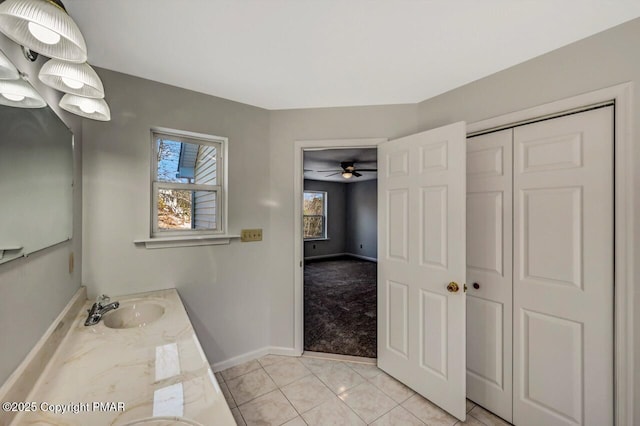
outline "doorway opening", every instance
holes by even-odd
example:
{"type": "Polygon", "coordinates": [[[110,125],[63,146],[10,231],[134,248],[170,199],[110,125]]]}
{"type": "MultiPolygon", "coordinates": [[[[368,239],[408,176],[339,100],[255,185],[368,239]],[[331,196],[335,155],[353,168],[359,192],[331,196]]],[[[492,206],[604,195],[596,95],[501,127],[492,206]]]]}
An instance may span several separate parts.
{"type": "Polygon", "coordinates": [[[316,149],[303,151],[303,168],[304,179],[302,191],[303,249],[304,351],[375,358],[377,351],[377,148],[344,148],[340,149],[316,149]]]}

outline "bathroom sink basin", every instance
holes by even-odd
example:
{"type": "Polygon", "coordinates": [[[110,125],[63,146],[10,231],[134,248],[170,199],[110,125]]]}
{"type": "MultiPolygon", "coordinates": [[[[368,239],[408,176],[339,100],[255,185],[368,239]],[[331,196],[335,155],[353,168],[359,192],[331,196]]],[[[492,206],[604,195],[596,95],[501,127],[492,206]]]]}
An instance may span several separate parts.
{"type": "Polygon", "coordinates": [[[121,426],[171,426],[175,425],[182,426],[201,426],[201,424],[196,422],[191,421],[183,418],[175,417],[158,417],[154,418],[151,418],[133,421],[121,426]]]}
{"type": "Polygon", "coordinates": [[[164,315],[165,311],[164,306],[159,303],[151,301],[138,301],[134,302],[123,302],[118,309],[109,312],[104,316],[102,321],[106,327],[116,329],[137,328],[146,326],[164,315]]]}

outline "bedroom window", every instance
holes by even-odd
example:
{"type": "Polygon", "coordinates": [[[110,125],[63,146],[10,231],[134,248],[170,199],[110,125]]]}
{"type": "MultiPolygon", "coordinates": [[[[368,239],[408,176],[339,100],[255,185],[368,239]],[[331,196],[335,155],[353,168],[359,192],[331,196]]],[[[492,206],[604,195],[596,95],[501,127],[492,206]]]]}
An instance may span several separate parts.
{"type": "Polygon", "coordinates": [[[152,133],[152,150],[153,154],[152,170],[152,237],[217,234],[223,234],[226,230],[226,192],[225,163],[228,138],[172,130],[154,129],[152,133]]]}
{"type": "Polygon", "coordinates": [[[304,240],[325,239],[327,238],[327,230],[326,226],[327,220],[327,193],[323,191],[304,191],[303,204],[303,222],[304,240]]]}

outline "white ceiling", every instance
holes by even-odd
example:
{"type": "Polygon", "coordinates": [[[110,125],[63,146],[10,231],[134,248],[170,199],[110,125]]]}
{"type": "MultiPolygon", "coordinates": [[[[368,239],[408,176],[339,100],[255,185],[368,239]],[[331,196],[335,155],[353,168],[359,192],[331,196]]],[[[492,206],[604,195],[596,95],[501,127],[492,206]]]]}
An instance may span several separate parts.
{"type": "Polygon", "coordinates": [[[269,109],[413,103],[421,101],[639,16],[640,0],[262,0],[64,0],[65,5],[82,30],[88,45],[90,62],[97,66],[269,109]]]}
{"type": "Polygon", "coordinates": [[[341,174],[341,162],[354,162],[355,169],[377,169],[377,149],[373,148],[350,148],[342,149],[305,150],[303,159],[304,177],[306,179],[337,182],[342,183],[353,183],[377,179],[377,173],[361,171],[362,177],[352,177],[346,180],[341,174]]]}

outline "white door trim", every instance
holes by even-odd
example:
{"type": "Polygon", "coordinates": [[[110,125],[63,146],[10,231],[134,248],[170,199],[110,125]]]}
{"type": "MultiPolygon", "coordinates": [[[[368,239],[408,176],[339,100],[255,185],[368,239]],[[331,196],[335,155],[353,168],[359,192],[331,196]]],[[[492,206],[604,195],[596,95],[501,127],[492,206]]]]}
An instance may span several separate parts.
{"type": "Polygon", "coordinates": [[[303,326],[304,322],[303,309],[304,304],[303,295],[303,272],[302,265],[304,261],[304,246],[302,242],[302,195],[304,186],[303,163],[303,155],[305,150],[364,148],[377,148],[377,145],[388,140],[387,138],[364,138],[360,139],[342,139],[320,140],[295,141],[294,150],[294,218],[293,224],[294,228],[294,330],[294,348],[297,355],[301,355],[303,351],[304,333],[303,326]]]}
{"type": "Polygon", "coordinates": [[[638,255],[634,248],[634,176],[637,165],[633,156],[632,135],[633,123],[632,106],[633,83],[625,83],[607,88],[473,123],[468,125],[467,130],[469,134],[476,133],[540,117],[549,116],[608,101],[615,100],[615,159],[614,167],[615,189],[615,247],[614,346],[614,402],[615,424],[619,426],[634,426],[634,414],[634,317],[633,313],[634,291],[633,281],[634,273],[634,261],[638,255]]]}

